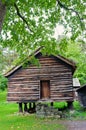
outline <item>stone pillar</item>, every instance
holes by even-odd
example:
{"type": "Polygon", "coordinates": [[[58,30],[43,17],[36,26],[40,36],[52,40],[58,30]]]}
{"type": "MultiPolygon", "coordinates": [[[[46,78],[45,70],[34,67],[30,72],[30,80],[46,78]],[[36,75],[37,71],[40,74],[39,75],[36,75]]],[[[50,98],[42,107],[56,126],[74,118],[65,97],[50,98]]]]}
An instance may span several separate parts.
{"type": "Polygon", "coordinates": [[[23,112],[23,110],[22,103],[19,103],[19,112],[23,112]]]}

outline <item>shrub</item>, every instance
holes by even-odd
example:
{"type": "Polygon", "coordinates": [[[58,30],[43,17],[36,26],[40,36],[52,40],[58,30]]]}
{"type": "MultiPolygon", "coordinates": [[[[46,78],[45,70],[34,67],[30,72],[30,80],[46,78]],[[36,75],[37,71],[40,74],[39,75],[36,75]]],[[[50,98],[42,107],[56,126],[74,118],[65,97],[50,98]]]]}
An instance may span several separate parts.
{"type": "Polygon", "coordinates": [[[7,80],[8,82],[7,78],[6,78],[2,75],[0,75],[0,90],[5,90],[6,87],[7,89],[7,80]]]}
{"type": "Polygon", "coordinates": [[[65,101],[63,102],[56,102],[54,103],[54,107],[59,109],[63,109],[67,107],[67,103],[65,101]]]}

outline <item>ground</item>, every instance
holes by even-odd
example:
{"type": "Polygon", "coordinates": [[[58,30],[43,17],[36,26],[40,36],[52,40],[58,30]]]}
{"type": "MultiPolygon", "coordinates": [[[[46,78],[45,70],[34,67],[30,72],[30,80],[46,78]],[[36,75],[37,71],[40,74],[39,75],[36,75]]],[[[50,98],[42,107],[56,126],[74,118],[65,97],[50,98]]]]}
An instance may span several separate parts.
{"type": "MultiPolygon", "coordinates": [[[[3,91],[5,92],[0,92],[0,130],[86,130],[86,110],[81,109],[81,108],[78,102],[75,102],[74,105],[74,110],[69,112],[70,113],[66,113],[67,118],[61,119],[56,119],[52,118],[48,119],[48,118],[43,119],[37,118],[35,114],[31,114],[27,115],[26,113],[26,115],[20,114],[18,112],[18,104],[14,103],[8,103],[6,100],[7,91],[3,91]]],[[[61,103],[59,104],[58,105],[62,107],[63,102],[61,105],[61,103]]],[[[56,102],[55,106],[57,106],[57,104],[56,102]]]]}
{"type": "Polygon", "coordinates": [[[86,121],[65,121],[63,122],[66,126],[67,130],[86,130],[86,121]]]}

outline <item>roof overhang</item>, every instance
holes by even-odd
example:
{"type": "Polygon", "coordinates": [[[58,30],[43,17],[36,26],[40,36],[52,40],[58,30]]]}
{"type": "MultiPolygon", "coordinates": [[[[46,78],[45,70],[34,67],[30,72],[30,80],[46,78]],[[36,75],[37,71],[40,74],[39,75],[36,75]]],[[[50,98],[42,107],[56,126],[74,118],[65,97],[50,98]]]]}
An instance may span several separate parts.
{"type": "MultiPolygon", "coordinates": [[[[57,56],[53,55],[55,57],[59,59],[69,65],[72,69],[72,74],[75,72],[76,68],[76,63],[62,56],[58,55],[57,56]]],[[[16,66],[15,66],[10,70],[6,73],[4,74],[5,78],[6,76],[7,78],[15,72],[22,67],[25,62],[21,63],[20,65],[16,66]]],[[[28,60],[28,62],[32,55],[36,56],[35,57],[40,53],[41,53],[41,51],[42,47],[41,47],[37,49],[34,53],[29,56],[28,60]]]]}

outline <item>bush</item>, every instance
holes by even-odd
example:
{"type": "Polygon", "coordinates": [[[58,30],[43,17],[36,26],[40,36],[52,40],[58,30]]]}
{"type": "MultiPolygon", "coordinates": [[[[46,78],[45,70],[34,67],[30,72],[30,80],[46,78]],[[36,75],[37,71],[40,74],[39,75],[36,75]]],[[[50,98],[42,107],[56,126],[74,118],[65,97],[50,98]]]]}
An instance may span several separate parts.
{"type": "Polygon", "coordinates": [[[82,108],[79,102],[80,101],[74,101],[73,103],[74,109],[78,111],[79,109],[79,111],[83,109],[82,108]]]}
{"type": "Polygon", "coordinates": [[[63,102],[56,102],[54,103],[54,107],[59,109],[63,109],[67,107],[67,103],[65,101],[63,102]]]}
{"type": "Polygon", "coordinates": [[[0,90],[5,90],[6,87],[7,89],[7,80],[8,82],[7,78],[6,78],[2,75],[0,75],[0,90]]]}

